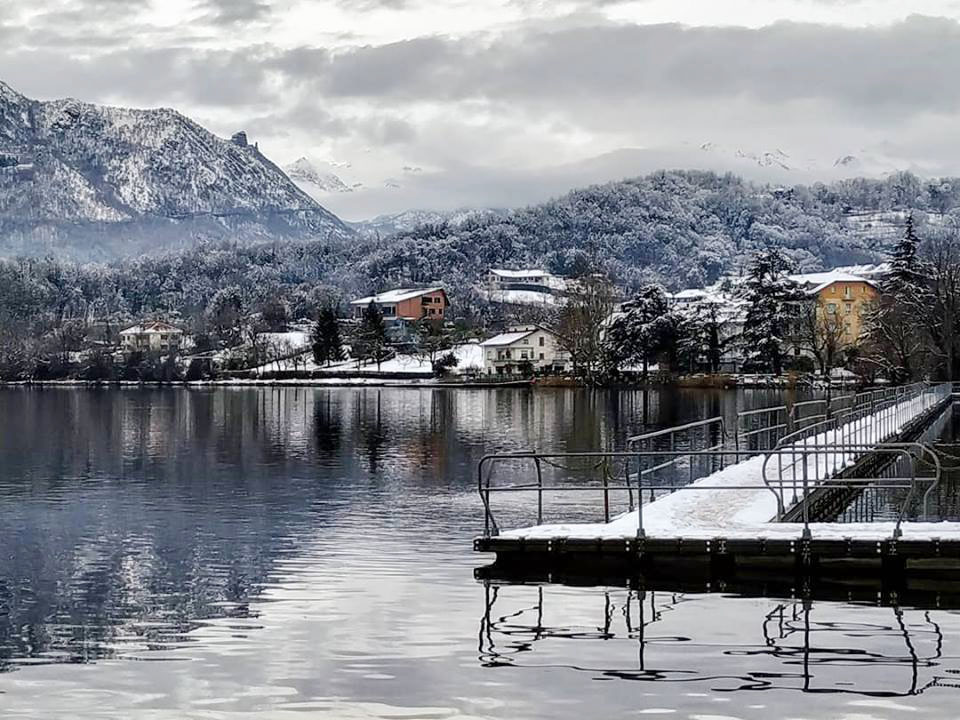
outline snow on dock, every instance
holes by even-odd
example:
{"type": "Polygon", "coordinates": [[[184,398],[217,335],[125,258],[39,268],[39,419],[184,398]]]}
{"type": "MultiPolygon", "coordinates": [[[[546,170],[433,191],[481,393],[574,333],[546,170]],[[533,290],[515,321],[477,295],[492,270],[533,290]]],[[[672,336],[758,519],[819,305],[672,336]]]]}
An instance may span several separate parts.
{"type": "MultiPolygon", "coordinates": [[[[794,539],[800,536],[803,525],[774,522],[778,513],[778,497],[764,482],[765,455],[760,454],[704,477],[642,507],[642,528],[647,538],[732,539],[794,539]]],[[[943,403],[950,392],[927,392],[842,426],[842,442],[858,446],[857,450],[817,452],[807,468],[810,488],[834,476],[868,453],[867,448],[897,437],[907,427],[943,403]]],[[[638,510],[622,514],[608,523],[579,524],[547,524],[501,532],[499,540],[600,539],[636,538],[641,521],[638,510]]],[[[824,539],[853,538],[867,540],[891,538],[897,523],[873,523],[809,523],[813,537],[824,539]]],[[[929,540],[937,538],[960,539],[960,522],[905,522],[901,524],[903,539],[929,540]]],[[[838,441],[836,430],[815,435],[785,448],[788,452],[795,448],[799,455],[806,448],[836,445],[838,441]]],[[[777,474],[777,457],[768,462],[768,477],[777,474]]]]}

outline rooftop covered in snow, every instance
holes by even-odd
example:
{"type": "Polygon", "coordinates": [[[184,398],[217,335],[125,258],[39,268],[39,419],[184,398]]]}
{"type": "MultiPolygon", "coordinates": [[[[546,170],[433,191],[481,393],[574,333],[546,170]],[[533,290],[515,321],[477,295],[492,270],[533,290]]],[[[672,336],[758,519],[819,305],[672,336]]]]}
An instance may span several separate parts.
{"type": "Polygon", "coordinates": [[[354,300],[350,304],[354,306],[368,305],[372,302],[379,305],[397,303],[417,298],[429,294],[437,292],[445,292],[442,286],[416,289],[404,288],[395,289],[374,295],[354,300]]]}
{"type": "Polygon", "coordinates": [[[135,325],[125,329],[120,332],[121,336],[139,335],[159,333],[162,334],[182,334],[182,330],[168,323],[160,321],[157,321],[148,323],[135,325]]]}
{"type": "Polygon", "coordinates": [[[534,327],[524,329],[511,331],[499,334],[481,343],[482,346],[489,347],[502,347],[511,345],[524,339],[536,332],[540,328],[534,327]]]}

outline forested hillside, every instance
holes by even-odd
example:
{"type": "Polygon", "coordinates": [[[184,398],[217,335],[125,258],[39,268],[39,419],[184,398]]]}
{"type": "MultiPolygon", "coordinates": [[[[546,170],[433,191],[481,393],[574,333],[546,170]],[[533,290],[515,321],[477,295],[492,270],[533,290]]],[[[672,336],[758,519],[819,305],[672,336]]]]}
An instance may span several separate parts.
{"type": "Polygon", "coordinates": [[[882,259],[894,226],[910,211],[916,211],[921,238],[927,222],[942,224],[959,203],[960,180],[924,181],[905,173],[881,181],[863,180],[789,189],[760,187],[734,177],[698,172],[662,172],[641,178],[578,190],[548,203],[499,216],[478,214],[458,222],[427,225],[391,237],[312,241],[280,241],[249,247],[219,242],[161,257],[128,259],[104,265],[78,265],[53,259],[0,261],[0,330],[8,340],[50,338],[66,321],[81,325],[106,320],[116,324],[157,314],[201,330],[215,310],[228,300],[241,313],[255,313],[267,301],[281,300],[293,316],[311,316],[322,303],[392,286],[431,282],[446,284],[455,315],[483,313],[485,301],[477,289],[491,267],[542,267],[566,276],[603,270],[628,293],[650,279],[671,288],[703,285],[723,274],[740,272],[756,249],[778,245],[804,270],[882,259]]]}
{"type": "Polygon", "coordinates": [[[447,280],[456,286],[482,275],[490,265],[537,266],[562,275],[573,275],[599,268],[628,289],[653,280],[672,288],[700,286],[715,281],[720,275],[741,272],[756,250],[774,245],[784,248],[801,269],[808,270],[877,260],[883,251],[876,239],[889,233],[872,232],[862,214],[876,214],[881,224],[902,215],[898,210],[915,210],[940,214],[960,206],[960,183],[949,180],[925,182],[910,174],[897,174],[885,180],[856,180],[809,187],[775,188],[756,186],[734,177],[702,172],[663,172],[644,177],[575,191],[548,203],[516,211],[504,219],[495,216],[470,219],[457,225],[444,224],[423,226],[399,235],[364,262],[364,274],[371,277],[393,277],[419,281],[447,280]]]}

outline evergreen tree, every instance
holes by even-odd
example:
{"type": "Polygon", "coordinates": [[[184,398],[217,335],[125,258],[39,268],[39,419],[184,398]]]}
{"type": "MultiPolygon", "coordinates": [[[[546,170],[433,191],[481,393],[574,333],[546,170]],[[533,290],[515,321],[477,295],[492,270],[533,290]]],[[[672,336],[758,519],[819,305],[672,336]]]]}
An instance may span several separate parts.
{"type": "Polygon", "coordinates": [[[745,298],[749,304],[744,324],[743,339],[748,366],[778,375],[783,371],[787,340],[795,323],[797,302],[803,297],[797,286],[787,275],[792,268],[788,259],[779,249],[773,248],[756,254],[750,267],[745,284],[745,298]]]}
{"type": "Polygon", "coordinates": [[[650,363],[658,353],[665,349],[673,336],[676,325],[675,319],[671,316],[667,294],[660,285],[646,285],[633,298],[622,306],[623,313],[616,317],[610,325],[605,337],[608,359],[615,370],[624,365],[642,364],[643,380],[647,379],[650,363]]]}
{"type": "Polygon", "coordinates": [[[882,286],[879,300],[866,316],[865,331],[868,360],[881,369],[893,383],[906,382],[921,374],[921,365],[925,362],[927,341],[921,320],[930,310],[924,268],[919,253],[920,240],[916,234],[912,214],[907,219],[905,231],[889,256],[890,271],[882,286]]]}
{"type": "Polygon", "coordinates": [[[884,294],[896,297],[902,302],[914,302],[918,300],[925,282],[922,265],[919,254],[920,240],[916,233],[912,213],[907,218],[904,233],[894,248],[889,260],[890,271],[883,285],[884,294]]]}
{"type": "Polygon", "coordinates": [[[326,306],[319,311],[317,321],[314,326],[311,335],[311,342],[314,360],[318,364],[329,365],[330,363],[343,360],[344,355],[339,324],[335,311],[332,307],[326,306]]]}
{"type": "Polygon", "coordinates": [[[380,370],[381,363],[392,355],[382,312],[377,304],[371,301],[369,305],[364,309],[360,324],[353,339],[353,356],[359,360],[372,360],[376,362],[378,371],[380,370]]]}

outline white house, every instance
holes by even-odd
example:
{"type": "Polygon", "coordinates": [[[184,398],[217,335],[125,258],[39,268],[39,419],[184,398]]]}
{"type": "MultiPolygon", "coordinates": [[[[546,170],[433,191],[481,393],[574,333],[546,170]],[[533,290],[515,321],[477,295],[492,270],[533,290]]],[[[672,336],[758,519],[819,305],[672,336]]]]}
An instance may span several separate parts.
{"type": "Polygon", "coordinates": [[[537,326],[524,326],[513,328],[481,343],[484,355],[484,369],[487,374],[504,374],[508,375],[521,372],[521,366],[529,363],[535,371],[545,371],[559,374],[565,372],[570,366],[570,355],[558,346],[557,337],[553,332],[537,326]]]}
{"type": "Polygon", "coordinates": [[[165,353],[179,350],[182,342],[183,334],[182,330],[166,322],[157,321],[133,326],[119,332],[123,352],[160,352],[165,353]]]}
{"type": "Polygon", "coordinates": [[[543,270],[535,269],[509,270],[503,269],[490,269],[486,289],[488,299],[495,303],[513,305],[555,305],[562,304],[568,285],[568,281],[543,270]]]}

